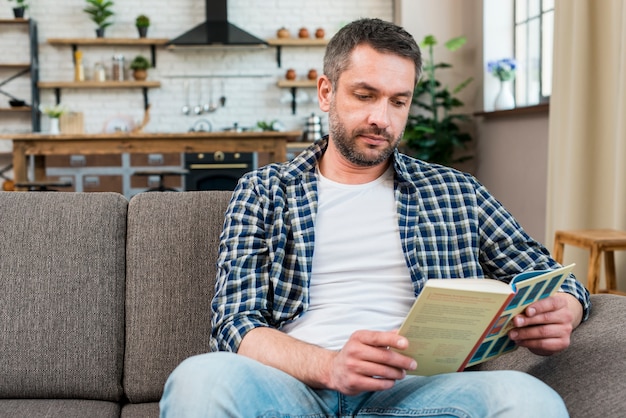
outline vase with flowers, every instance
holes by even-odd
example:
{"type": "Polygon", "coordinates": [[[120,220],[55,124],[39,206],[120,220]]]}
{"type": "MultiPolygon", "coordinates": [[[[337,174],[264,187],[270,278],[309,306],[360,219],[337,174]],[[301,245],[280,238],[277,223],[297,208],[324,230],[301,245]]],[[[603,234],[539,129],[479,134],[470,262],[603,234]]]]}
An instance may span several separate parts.
{"type": "Polygon", "coordinates": [[[515,77],[517,65],[515,60],[511,58],[504,58],[499,60],[489,61],[487,68],[488,72],[495,76],[500,82],[500,88],[494,102],[494,110],[505,110],[515,108],[515,99],[512,90],[512,81],[515,77]]]}
{"type": "Polygon", "coordinates": [[[59,122],[60,118],[67,110],[64,106],[60,105],[48,106],[42,106],[40,107],[40,111],[48,117],[50,122],[49,129],[49,133],[55,135],[60,133],[60,124],[59,122]]]}

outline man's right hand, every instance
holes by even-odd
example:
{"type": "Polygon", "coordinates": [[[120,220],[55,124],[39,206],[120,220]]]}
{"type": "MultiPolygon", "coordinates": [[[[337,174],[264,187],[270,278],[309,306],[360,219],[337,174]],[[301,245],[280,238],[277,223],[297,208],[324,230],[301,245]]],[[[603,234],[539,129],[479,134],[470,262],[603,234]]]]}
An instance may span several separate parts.
{"type": "Polygon", "coordinates": [[[376,331],[355,331],[341,350],[336,353],[330,367],[328,387],[347,395],[354,395],[367,391],[378,391],[392,388],[396,380],[404,378],[407,370],[415,370],[417,366],[415,360],[391,349],[403,350],[408,348],[408,340],[393,331],[388,332],[376,331]]]}
{"type": "Polygon", "coordinates": [[[414,370],[417,366],[416,361],[393,350],[405,350],[408,346],[408,340],[398,335],[396,331],[355,331],[340,351],[333,351],[298,340],[278,330],[267,327],[259,327],[248,332],[244,337],[239,347],[238,353],[254,359],[262,363],[284,371],[313,388],[335,390],[347,395],[353,395],[367,391],[378,391],[391,388],[397,379],[402,379],[406,374],[406,370],[414,370]]]}

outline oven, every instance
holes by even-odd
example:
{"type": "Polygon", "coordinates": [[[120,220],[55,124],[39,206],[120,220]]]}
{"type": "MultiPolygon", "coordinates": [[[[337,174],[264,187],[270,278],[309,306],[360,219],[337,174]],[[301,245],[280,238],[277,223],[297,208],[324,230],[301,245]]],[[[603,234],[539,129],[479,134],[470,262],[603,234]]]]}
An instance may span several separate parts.
{"type": "Polygon", "coordinates": [[[248,172],[256,168],[256,153],[227,153],[218,151],[213,153],[189,153],[185,154],[185,168],[189,171],[185,176],[185,190],[189,191],[210,190],[234,190],[239,178],[248,172]]]}

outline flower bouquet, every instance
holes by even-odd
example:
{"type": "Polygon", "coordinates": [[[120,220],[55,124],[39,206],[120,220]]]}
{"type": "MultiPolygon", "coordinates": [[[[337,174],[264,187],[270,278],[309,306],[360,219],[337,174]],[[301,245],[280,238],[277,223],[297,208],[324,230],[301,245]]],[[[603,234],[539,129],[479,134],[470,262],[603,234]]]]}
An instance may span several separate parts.
{"type": "Polygon", "coordinates": [[[516,61],[511,58],[505,58],[493,61],[489,61],[487,68],[488,72],[492,74],[501,81],[507,81],[511,80],[515,78],[515,73],[517,66],[516,61]]]}
{"type": "Polygon", "coordinates": [[[40,111],[47,116],[51,118],[56,118],[56,119],[60,118],[63,114],[67,112],[67,110],[63,105],[45,106],[41,105],[40,107],[40,111]]]}
{"type": "Polygon", "coordinates": [[[41,112],[49,117],[50,122],[50,126],[49,133],[52,134],[60,134],[60,118],[63,114],[67,112],[67,110],[63,105],[45,106],[41,105],[39,108],[41,112]]]}

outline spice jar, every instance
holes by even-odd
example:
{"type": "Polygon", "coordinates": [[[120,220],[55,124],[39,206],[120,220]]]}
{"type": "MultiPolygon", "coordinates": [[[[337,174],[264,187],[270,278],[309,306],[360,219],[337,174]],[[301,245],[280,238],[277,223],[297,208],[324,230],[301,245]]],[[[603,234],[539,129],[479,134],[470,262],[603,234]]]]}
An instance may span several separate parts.
{"type": "Polygon", "coordinates": [[[117,81],[124,81],[124,75],[125,59],[123,55],[113,55],[112,72],[112,80],[117,81]]]}
{"type": "Polygon", "coordinates": [[[93,74],[93,80],[96,81],[105,81],[106,79],[106,74],[104,66],[100,62],[96,62],[94,65],[93,74]]]}

